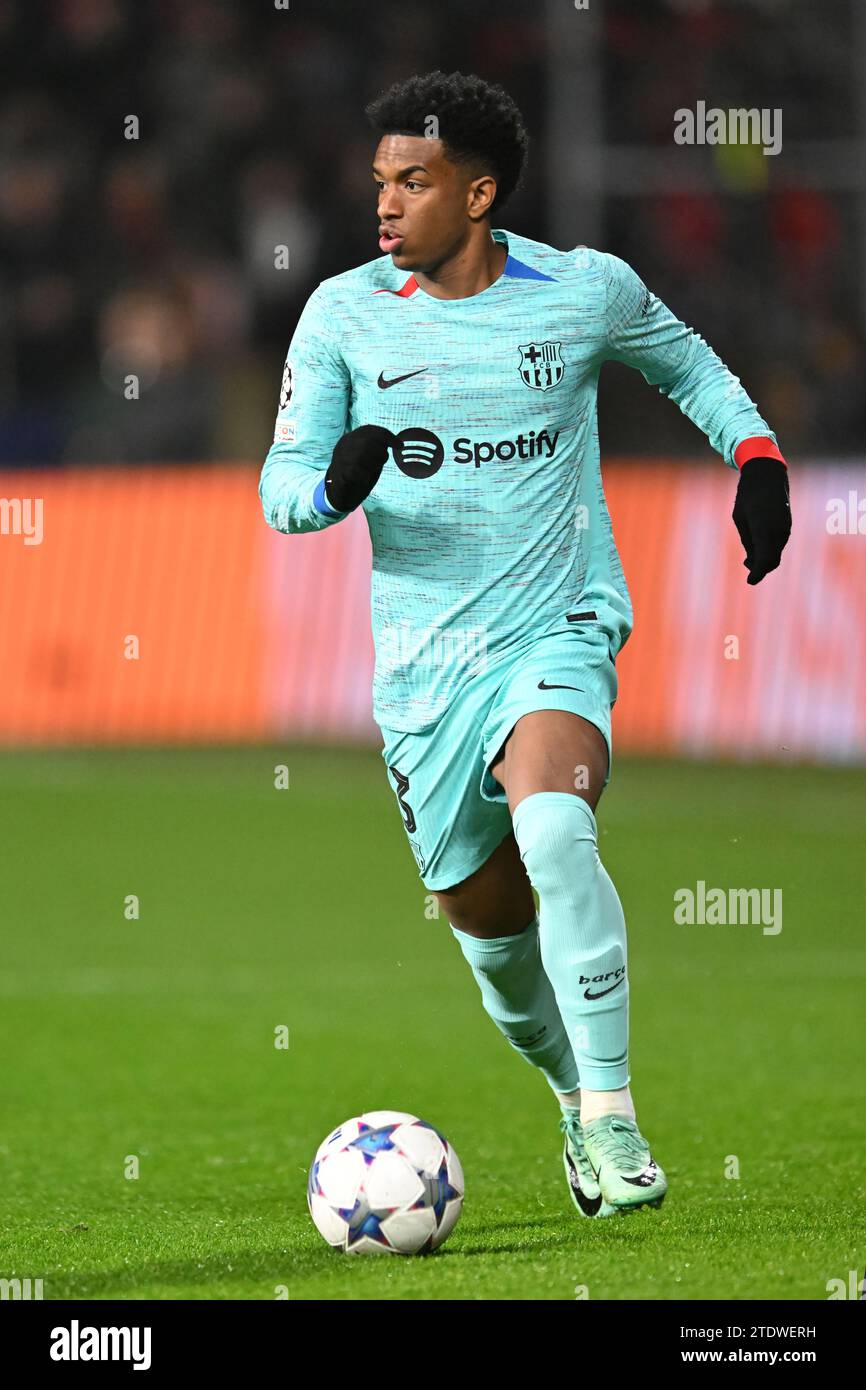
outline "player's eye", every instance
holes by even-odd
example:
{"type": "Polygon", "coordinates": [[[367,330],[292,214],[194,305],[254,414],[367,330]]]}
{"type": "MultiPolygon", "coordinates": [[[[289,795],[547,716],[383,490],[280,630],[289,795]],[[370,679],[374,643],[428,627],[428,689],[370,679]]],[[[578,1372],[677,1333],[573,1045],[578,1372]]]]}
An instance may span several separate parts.
{"type": "Polygon", "coordinates": [[[419,189],[423,187],[423,185],[416,181],[412,180],[407,180],[405,186],[409,190],[415,189],[419,189]]]}

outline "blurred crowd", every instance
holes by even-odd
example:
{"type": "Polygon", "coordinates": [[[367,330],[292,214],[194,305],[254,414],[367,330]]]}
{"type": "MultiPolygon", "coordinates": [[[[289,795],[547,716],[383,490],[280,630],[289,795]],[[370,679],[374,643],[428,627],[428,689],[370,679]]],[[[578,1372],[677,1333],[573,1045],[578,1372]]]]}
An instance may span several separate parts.
{"type": "MultiPolygon", "coordinates": [[[[283,359],[299,311],[317,281],[379,255],[365,103],[388,83],[418,70],[461,68],[504,83],[522,108],[533,142],[528,178],[501,218],[506,228],[548,241],[555,188],[543,159],[549,50],[544,4],[518,0],[403,0],[400,6],[362,6],[339,0],[0,0],[0,465],[261,458],[270,441],[283,359]],[[289,267],[275,267],[275,246],[289,247],[289,267]]],[[[866,412],[860,207],[854,191],[775,187],[774,161],[747,151],[716,150],[717,189],[610,196],[603,206],[604,248],[626,257],[658,294],[728,360],[790,451],[837,456],[862,449],[866,412]]],[[[854,0],[652,0],[600,0],[602,128],[608,141],[671,147],[672,108],[709,98],[711,104],[782,106],[786,140],[855,139],[857,81],[851,48],[854,0]]],[[[670,407],[659,413],[649,391],[615,377],[602,393],[602,442],[608,451],[700,453],[701,439],[670,407]]],[[[586,239],[576,224],[571,245],[586,239]]]]}

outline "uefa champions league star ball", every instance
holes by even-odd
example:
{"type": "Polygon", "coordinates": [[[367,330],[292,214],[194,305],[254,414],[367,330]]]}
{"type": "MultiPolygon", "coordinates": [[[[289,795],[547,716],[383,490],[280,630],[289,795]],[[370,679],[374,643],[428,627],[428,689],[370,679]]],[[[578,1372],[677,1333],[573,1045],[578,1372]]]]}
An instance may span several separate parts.
{"type": "Polygon", "coordinates": [[[433,1126],[411,1114],[384,1110],[364,1113],[336,1128],[319,1146],[309,1173],[307,1196],[311,1217],[322,1237],[334,1247],[353,1254],[390,1253],[407,1255],[431,1253],[446,1240],[459,1218],[465,1191],[461,1163],[448,1141],[433,1126]]]}

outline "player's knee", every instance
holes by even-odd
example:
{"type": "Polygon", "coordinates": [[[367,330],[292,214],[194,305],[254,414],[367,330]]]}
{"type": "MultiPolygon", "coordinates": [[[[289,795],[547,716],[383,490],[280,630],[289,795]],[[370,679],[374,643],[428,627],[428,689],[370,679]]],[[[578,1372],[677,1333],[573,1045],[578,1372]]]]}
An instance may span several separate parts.
{"type": "Polygon", "coordinates": [[[473,937],[490,938],[512,935],[524,930],[535,914],[530,891],[528,903],[522,900],[506,902],[497,899],[484,901],[477,893],[462,894],[453,890],[446,893],[437,893],[436,897],[441,911],[452,926],[473,937]]]}
{"type": "Polygon", "coordinates": [[[520,933],[535,918],[535,906],[530,883],[513,836],[509,834],[480,868],[461,882],[446,890],[436,891],[437,900],[441,911],[454,926],[470,935],[483,938],[496,938],[520,933]]]}
{"type": "Polygon", "coordinates": [[[466,931],[451,921],[451,930],[466,960],[472,965],[477,977],[482,977],[494,987],[502,988],[506,983],[512,992],[516,989],[522,976],[526,974],[527,982],[531,977],[525,969],[533,952],[538,952],[537,921],[533,913],[533,919],[518,932],[501,934],[496,938],[490,933],[477,933],[466,931]]]}
{"type": "Polygon", "coordinates": [[[588,803],[576,795],[560,793],[537,793],[526,798],[518,804],[513,815],[514,832],[528,876],[538,893],[547,897],[571,893],[575,885],[591,873],[597,861],[597,829],[594,815],[588,803]]]}

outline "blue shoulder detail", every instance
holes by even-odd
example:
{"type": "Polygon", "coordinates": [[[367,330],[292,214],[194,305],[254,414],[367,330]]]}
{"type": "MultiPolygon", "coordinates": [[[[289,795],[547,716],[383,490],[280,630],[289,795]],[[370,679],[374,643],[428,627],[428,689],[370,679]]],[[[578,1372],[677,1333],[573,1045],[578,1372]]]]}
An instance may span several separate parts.
{"type": "Polygon", "coordinates": [[[520,261],[509,253],[505,265],[503,274],[515,278],[521,278],[552,282],[556,283],[555,278],[545,274],[534,268],[520,261]]]}

